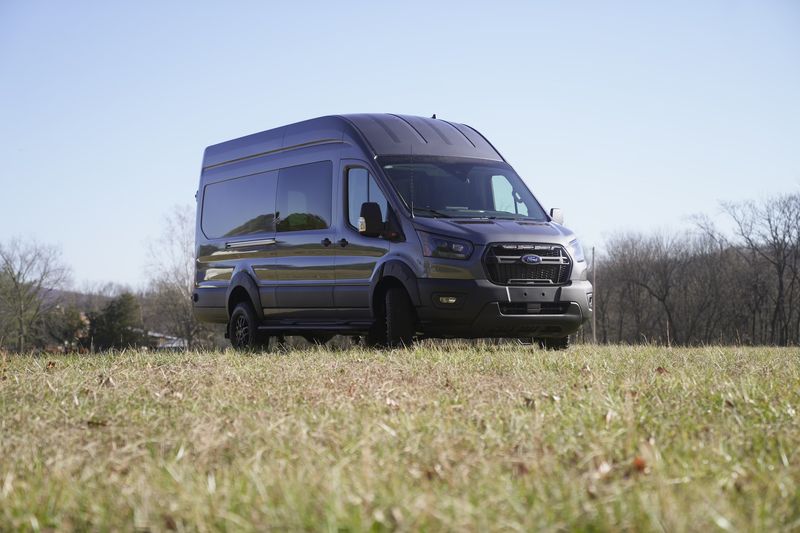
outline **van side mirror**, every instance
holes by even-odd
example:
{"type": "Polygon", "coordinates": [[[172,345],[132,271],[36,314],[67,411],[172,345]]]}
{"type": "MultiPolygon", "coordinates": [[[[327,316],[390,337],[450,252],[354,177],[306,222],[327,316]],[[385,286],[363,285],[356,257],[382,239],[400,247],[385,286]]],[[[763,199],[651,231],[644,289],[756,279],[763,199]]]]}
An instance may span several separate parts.
{"type": "Polygon", "coordinates": [[[381,210],[379,204],[374,202],[364,202],[361,206],[358,224],[358,230],[361,235],[369,237],[377,237],[381,235],[384,229],[384,225],[382,219],[381,210]]]}
{"type": "Polygon", "coordinates": [[[562,210],[559,208],[551,208],[550,213],[550,217],[554,223],[555,222],[560,225],[564,225],[564,216],[562,210]]]}

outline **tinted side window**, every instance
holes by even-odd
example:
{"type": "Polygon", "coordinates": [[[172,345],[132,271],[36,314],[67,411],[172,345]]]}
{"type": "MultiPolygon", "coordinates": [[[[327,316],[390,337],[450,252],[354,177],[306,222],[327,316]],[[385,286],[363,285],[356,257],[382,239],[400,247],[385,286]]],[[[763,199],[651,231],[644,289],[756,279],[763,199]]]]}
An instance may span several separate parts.
{"type": "Polygon", "coordinates": [[[263,233],[275,233],[275,195],[277,180],[277,172],[275,171],[210,184],[205,187],[202,210],[201,225],[204,233],[210,238],[232,237],[263,233]]]}
{"type": "Polygon", "coordinates": [[[388,210],[387,205],[387,201],[381,190],[378,186],[375,180],[367,170],[362,168],[353,168],[348,170],[347,180],[348,202],[348,218],[350,225],[357,228],[362,203],[367,202],[377,202],[381,209],[382,219],[386,223],[388,210]]]}
{"type": "Polygon", "coordinates": [[[332,162],[328,161],[315,163],[280,169],[277,191],[277,231],[282,232],[306,230],[326,229],[330,226],[331,220],[332,185],[332,162]]]}

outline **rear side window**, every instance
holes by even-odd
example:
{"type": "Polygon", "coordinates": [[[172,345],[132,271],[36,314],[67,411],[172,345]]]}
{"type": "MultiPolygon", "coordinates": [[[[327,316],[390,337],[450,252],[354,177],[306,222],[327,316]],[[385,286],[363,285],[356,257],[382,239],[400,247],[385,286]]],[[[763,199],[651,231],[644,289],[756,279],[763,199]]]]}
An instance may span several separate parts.
{"type": "Polygon", "coordinates": [[[315,163],[285,168],[280,170],[277,192],[277,232],[283,232],[325,229],[329,227],[331,222],[332,182],[332,161],[323,161],[315,163]]]}
{"type": "Polygon", "coordinates": [[[381,209],[382,219],[385,223],[387,219],[387,201],[381,190],[372,176],[366,169],[360,168],[352,168],[348,170],[347,178],[348,204],[348,219],[351,226],[357,228],[360,215],[361,205],[365,202],[377,202],[381,209]]]}
{"type": "Polygon", "coordinates": [[[204,234],[210,238],[217,238],[241,236],[264,233],[275,233],[275,194],[278,177],[278,171],[268,172],[207,185],[204,191],[201,224],[204,234]]]}

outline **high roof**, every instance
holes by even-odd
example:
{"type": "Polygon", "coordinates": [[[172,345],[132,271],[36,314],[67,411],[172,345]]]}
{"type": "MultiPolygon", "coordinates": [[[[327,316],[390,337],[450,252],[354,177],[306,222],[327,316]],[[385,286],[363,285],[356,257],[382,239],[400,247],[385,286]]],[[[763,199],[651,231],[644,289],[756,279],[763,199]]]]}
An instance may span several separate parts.
{"type": "Polygon", "coordinates": [[[203,167],[207,168],[247,158],[255,157],[315,144],[344,141],[350,138],[357,142],[363,142],[372,155],[433,155],[476,158],[503,161],[502,157],[482,135],[469,126],[444,120],[405,115],[383,114],[349,114],[320,117],[231,140],[208,147],[205,152],[203,167]]]}
{"type": "Polygon", "coordinates": [[[352,114],[340,116],[350,122],[359,130],[373,149],[376,155],[436,155],[469,157],[496,160],[502,160],[501,156],[481,134],[469,126],[444,120],[406,115],[382,114],[352,114]]]}

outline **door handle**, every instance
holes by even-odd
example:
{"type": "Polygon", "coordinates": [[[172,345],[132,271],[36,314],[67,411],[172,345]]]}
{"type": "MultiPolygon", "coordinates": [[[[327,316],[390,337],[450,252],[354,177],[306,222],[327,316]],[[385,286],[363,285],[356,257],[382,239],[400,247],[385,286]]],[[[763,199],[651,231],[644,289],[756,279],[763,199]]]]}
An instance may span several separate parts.
{"type": "Polygon", "coordinates": [[[343,238],[339,240],[338,243],[341,247],[345,247],[350,243],[345,239],[343,238]]]}
{"type": "Polygon", "coordinates": [[[332,242],[329,238],[325,237],[321,242],[321,244],[325,247],[331,246],[332,242]]]}

